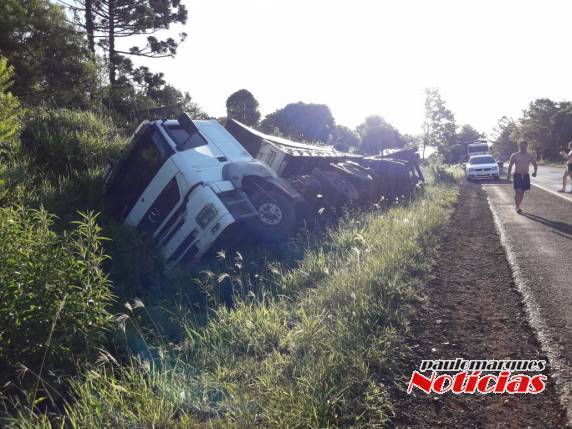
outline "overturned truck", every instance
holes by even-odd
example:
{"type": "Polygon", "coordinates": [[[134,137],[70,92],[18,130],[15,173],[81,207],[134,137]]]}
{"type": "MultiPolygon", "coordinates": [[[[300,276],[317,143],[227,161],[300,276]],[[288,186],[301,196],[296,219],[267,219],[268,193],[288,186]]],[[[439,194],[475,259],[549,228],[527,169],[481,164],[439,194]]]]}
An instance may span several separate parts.
{"type": "Polygon", "coordinates": [[[277,241],[287,238],[300,222],[319,210],[327,209],[337,214],[343,206],[363,204],[380,199],[408,197],[424,180],[414,151],[402,151],[375,157],[364,157],[336,151],[332,147],[304,144],[264,134],[231,119],[227,121],[226,128],[214,120],[193,120],[185,113],[176,119],[143,122],[136,131],[129,146],[119,162],[108,165],[103,175],[106,211],[119,221],[137,228],[154,237],[169,268],[178,263],[191,264],[205,254],[232,224],[262,240],[277,241]]]}
{"type": "Polygon", "coordinates": [[[337,151],[331,146],[317,145],[295,142],[279,137],[267,135],[244,125],[230,118],[226,123],[226,128],[252,156],[267,165],[279,176],[291,183],[305,197],[305,202],[313,206],[319,205],[323,208],[333,207],[338,209],[343,206],[368,203],[380,199],[408,198],[424,180],[418,161],[418,154],[412,150],[393,151],[382,155],[369,157],[337,151]]]}

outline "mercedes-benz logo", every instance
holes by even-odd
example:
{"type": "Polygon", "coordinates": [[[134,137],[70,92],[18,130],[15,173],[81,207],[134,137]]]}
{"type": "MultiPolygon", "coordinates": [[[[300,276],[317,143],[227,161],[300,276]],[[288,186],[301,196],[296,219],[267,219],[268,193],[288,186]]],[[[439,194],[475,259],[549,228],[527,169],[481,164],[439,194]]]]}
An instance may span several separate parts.
{"type": "Polygon", "coordinates": [[[148,216],[150,222],[152,223],[156,223],[160,216],[160,212],[159,209],[155,208],[152,208],[148,216]]]}

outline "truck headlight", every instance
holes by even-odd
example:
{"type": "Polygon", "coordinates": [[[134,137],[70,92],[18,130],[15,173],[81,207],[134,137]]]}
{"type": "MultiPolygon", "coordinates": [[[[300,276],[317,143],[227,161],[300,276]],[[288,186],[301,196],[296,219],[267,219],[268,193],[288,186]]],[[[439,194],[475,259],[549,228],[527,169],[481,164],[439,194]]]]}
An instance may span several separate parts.
{"type": "Polygon", "coordinates": [[[213,203],[209,203],[203,207],[195,219],[198,225],[203,229],[215,218],[218,211],[213,203]]]}

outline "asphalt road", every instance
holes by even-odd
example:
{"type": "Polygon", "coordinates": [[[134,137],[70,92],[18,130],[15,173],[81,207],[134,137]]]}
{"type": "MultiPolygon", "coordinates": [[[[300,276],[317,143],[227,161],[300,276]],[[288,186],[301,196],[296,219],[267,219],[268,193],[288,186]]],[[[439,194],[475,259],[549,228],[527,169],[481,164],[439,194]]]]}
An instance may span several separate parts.
{"type": "MultiPolygon", "coordinates": [[[[572,202],[572,193],[562,193],[556,192],[562,188],[562,177],[564,169],[564,165],[561,167],[539,166],[537,178],[532,178],[531,183],[544,190],[550,192],[554,192],[572,202]]],[[[572,181],[569,177],[568,182],[567,191],[572,191],[572,181]]]]}
{"type": "Polygon", "coordinates": [[[502,181],[483,183],[501,240],[511,266],[516,283],[523,297],[529,319],[550,361],[551,369],[557,381],[557,389],[568,415],[568,419],[572,423],[572,195],[555,192],[561,187],[561,176],[564,168],[540,167],[538,175],[530,192],[527,192],[522,207],[523,215],[517,214],[514,209],[512,185],[502,181]]]}

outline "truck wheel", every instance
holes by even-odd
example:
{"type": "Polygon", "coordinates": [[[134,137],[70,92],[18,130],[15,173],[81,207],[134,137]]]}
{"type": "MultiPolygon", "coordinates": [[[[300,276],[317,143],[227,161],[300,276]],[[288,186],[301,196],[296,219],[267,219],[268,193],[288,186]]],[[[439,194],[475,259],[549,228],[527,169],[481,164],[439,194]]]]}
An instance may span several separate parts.
{"type": "Polygon", "coordinates": [[[291,235],[296,225],[296,211],[291,200],[278,191],[272,190],[267,191],[258,191],[249,196],[251,201],[258,213],[258,217],[247,222],[248,227],[260,238],[265,241],[279,241],[284,239],[291,235]]]}
{"type": "Polygon", "coordinates": [[[315,168],[313,171],[313,175],[318,179],[324,188],[324,193],[334,196],[334,199],[337,205],[351,204],[355,202],[359,199],[359,193],[355,186],[339,174],[331,171],[325,171],[315,168]]]}

